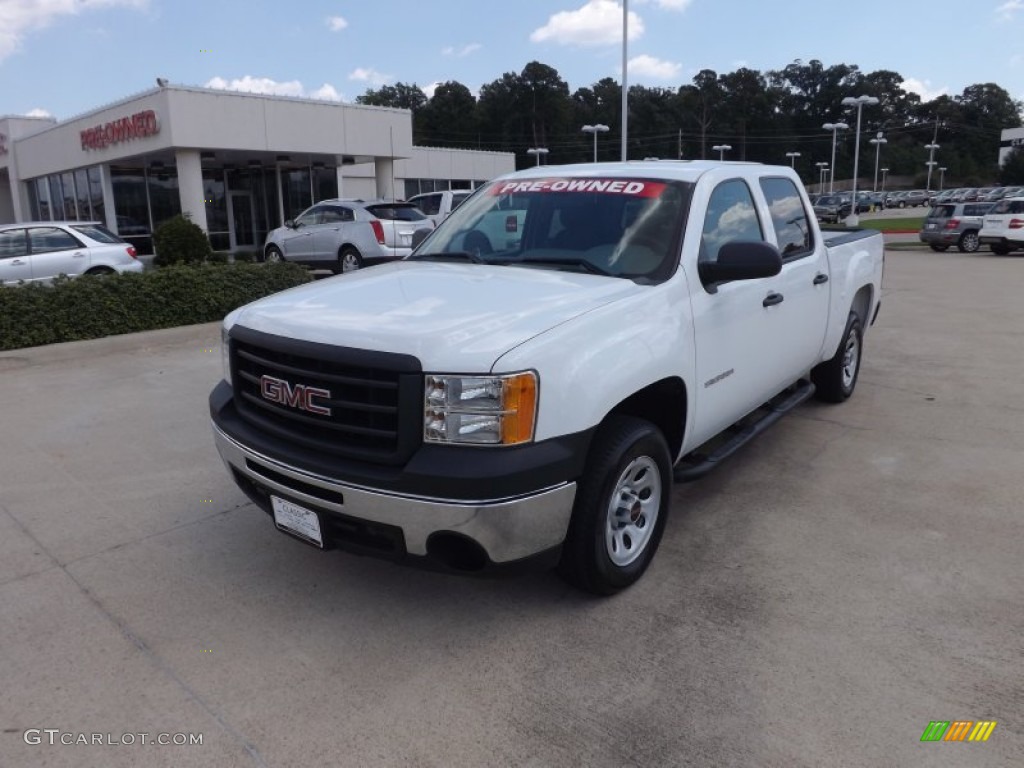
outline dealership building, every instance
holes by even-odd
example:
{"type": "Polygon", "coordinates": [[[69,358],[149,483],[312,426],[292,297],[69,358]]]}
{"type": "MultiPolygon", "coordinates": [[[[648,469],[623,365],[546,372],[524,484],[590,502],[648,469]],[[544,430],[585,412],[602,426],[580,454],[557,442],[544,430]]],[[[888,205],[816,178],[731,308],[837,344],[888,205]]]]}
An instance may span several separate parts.
{"type": "Polygon", "coordinates": [[[402,199],[426,191],[472,188],[515,167],[512,153],[413,147],[411,112],[404,110],[174,85],[163,85],[67,120],[14,116],[0,117],[0,223],[47,220],[99,220],[146,252],[151,252],[152,228],[181,212],[206,231],[215,250],[243,250],[261,247],[268,232],[319,200],[336,197],[402,199]]]}

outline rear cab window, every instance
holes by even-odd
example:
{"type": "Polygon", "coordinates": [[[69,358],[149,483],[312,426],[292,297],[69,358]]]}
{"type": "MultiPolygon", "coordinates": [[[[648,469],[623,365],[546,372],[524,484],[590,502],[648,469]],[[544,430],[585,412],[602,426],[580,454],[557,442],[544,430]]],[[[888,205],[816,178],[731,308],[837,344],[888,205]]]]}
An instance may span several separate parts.
{"type": "Polygon", "coordinates": [[[784,260],[798,258],[811,254],[814,249],[811,226],[799,192],[792,180],[784,177],[765,177],[760,179],[760,185],[767,202],[775,231],[776,245],[784,260]]]}

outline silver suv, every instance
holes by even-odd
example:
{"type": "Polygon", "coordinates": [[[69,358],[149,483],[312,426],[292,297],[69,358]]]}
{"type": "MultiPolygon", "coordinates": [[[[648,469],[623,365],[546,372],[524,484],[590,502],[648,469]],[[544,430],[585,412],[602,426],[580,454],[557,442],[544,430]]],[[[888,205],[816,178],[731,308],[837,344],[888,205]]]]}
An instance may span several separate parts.
{"type": "Polygon", "coordinates": [[[336,273],[349,272],[368,265],[403,258],[411,252],[414,233],[418,230],[433,230],[434,224],[413,205],[397,202],[331,199],[317,203],[292,220],[269,233],[264,248],[264,256],[267,261],[291,261],[319,269],[328,269],[336,273]]]}
{"type": "Polygon", "coordinates": [[[975,253],[980,248],[979,231],[982,226],[984,214],[992,207],[991,203],[950,203],[936,204],[929,212],[923,223],[919,236],[921,241],[928,244],[934,251],[944,251],[955,244],[961,252],[975,253]]]}

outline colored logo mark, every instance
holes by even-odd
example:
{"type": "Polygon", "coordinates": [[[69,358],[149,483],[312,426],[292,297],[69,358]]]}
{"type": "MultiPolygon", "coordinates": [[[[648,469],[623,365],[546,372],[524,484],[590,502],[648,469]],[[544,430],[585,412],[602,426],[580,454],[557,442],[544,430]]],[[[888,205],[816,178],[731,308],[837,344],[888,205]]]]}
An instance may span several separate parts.
{"type": "Polygon", "coordinates": [[[930,721],[920,740],[928,742],[944,741],[951,742],[983,742],[988,740],[997,725],[997,721],[930,721]]]}

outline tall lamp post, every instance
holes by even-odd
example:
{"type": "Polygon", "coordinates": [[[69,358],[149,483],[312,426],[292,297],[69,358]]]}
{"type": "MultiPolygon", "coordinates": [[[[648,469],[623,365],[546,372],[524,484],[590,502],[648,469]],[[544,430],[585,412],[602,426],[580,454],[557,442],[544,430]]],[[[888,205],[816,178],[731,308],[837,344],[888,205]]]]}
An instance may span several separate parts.
{"type": "Polygon", "coordinates": [[[846,123],[839,122],[835,123],[826,123],[822,125],[823,129],[833,132],[832,149],[831,168],[829,186],[829,193],[833,193],[834,185],[835,159],[836,153],[836,138],[838,130],[847,130],[849,127],[846,123]]]}
{"type": "Polygon", "coordinates": [[[851,213],[846,222],[848,226],[855,226],[860,222],[857,213],[857,186],[859,167],[859,144],[862,106],[867,105],[875,105],[879,103],[879,98],[862,94],[858,97],[846,97],[840,102],[844,106],[857,106],[857,120],[855,140],[854,167],[851,206],[851,213]]]}
{"type": "Polygon", "coordinates": [[[713,151],[718,151],[720,155],[720,161],[724,161],[724,153],[732,149],[731,145],[725,144],[721,144],[719,145],[715,145],[712,147],[713,151]]]}
{"type": "Polygon", "coordinates": [[[623,0],[622,35],[622,75],[621,98],[621,161],[626,163],[628,156],[627,142],[628,122],[628,98],[627,75],[628,35],[628,0],[623,0]]]}
{"type": "Polygon", "coordinates": [[[940,167],[940,193],[944,188],[944,174],[947,169],[946,167],[940,167]]]}
{"type": "Polygon", "coordinates": [[[536,160],[536,166],[539,166],[541,163],[541,157],[548,154],[549,150],[546,148],[540,147],[542,148],[529,148],[526,153],[535,156],[536,160]]]}
{"type": "Polygon", "coordinates": [[[829,163],[825,162],[819,162],[815,164],[819,170],[819,194],[824,194],[824,189],[825,177],[829,167],[829,163]]]}
{"type": "Polygon", "coordinates": [[[882,178],[881,190],[884,191],[886,183],[886,176],[890,169],[886,167],[887,168],[881,168],[882,178]]]}
{"type": "Polygon", "coordinates": [[[791,159],[791,167],[795,169],[795,159],[801,156],[801,153],[797,151],[786,152],[786,156],[791,159]]]}
{"type": "Polygon", "coordinates": [[[602,124],[596,124],[594,125],[585,125],[581,128],[582,132],[593,134],[593,162],[597,163],[597,139],[598,133],[609,132],[609,126],[602,124]]]}
{"type": "Polygon", "coordinates": [[[927,163],[928,169],[928,173],[926,185],[926,191],[930,191],[930,183],[932,171],[932,168],[939,164],[934,161],[934,152],[941,147],[934,142],[926,145],[925,148],[929,150],[929,159],[927,163]]]}
{"type": "Polygon", "coordinates": [[[876,136],[869,141],[876,146],[876,152],[875,169],[873,187],[873,192],[877,192],[878,182],[880,150],[881,145],[887,143],[887,139],[885,139],[882,131],[879,131],[876,136]]]}

